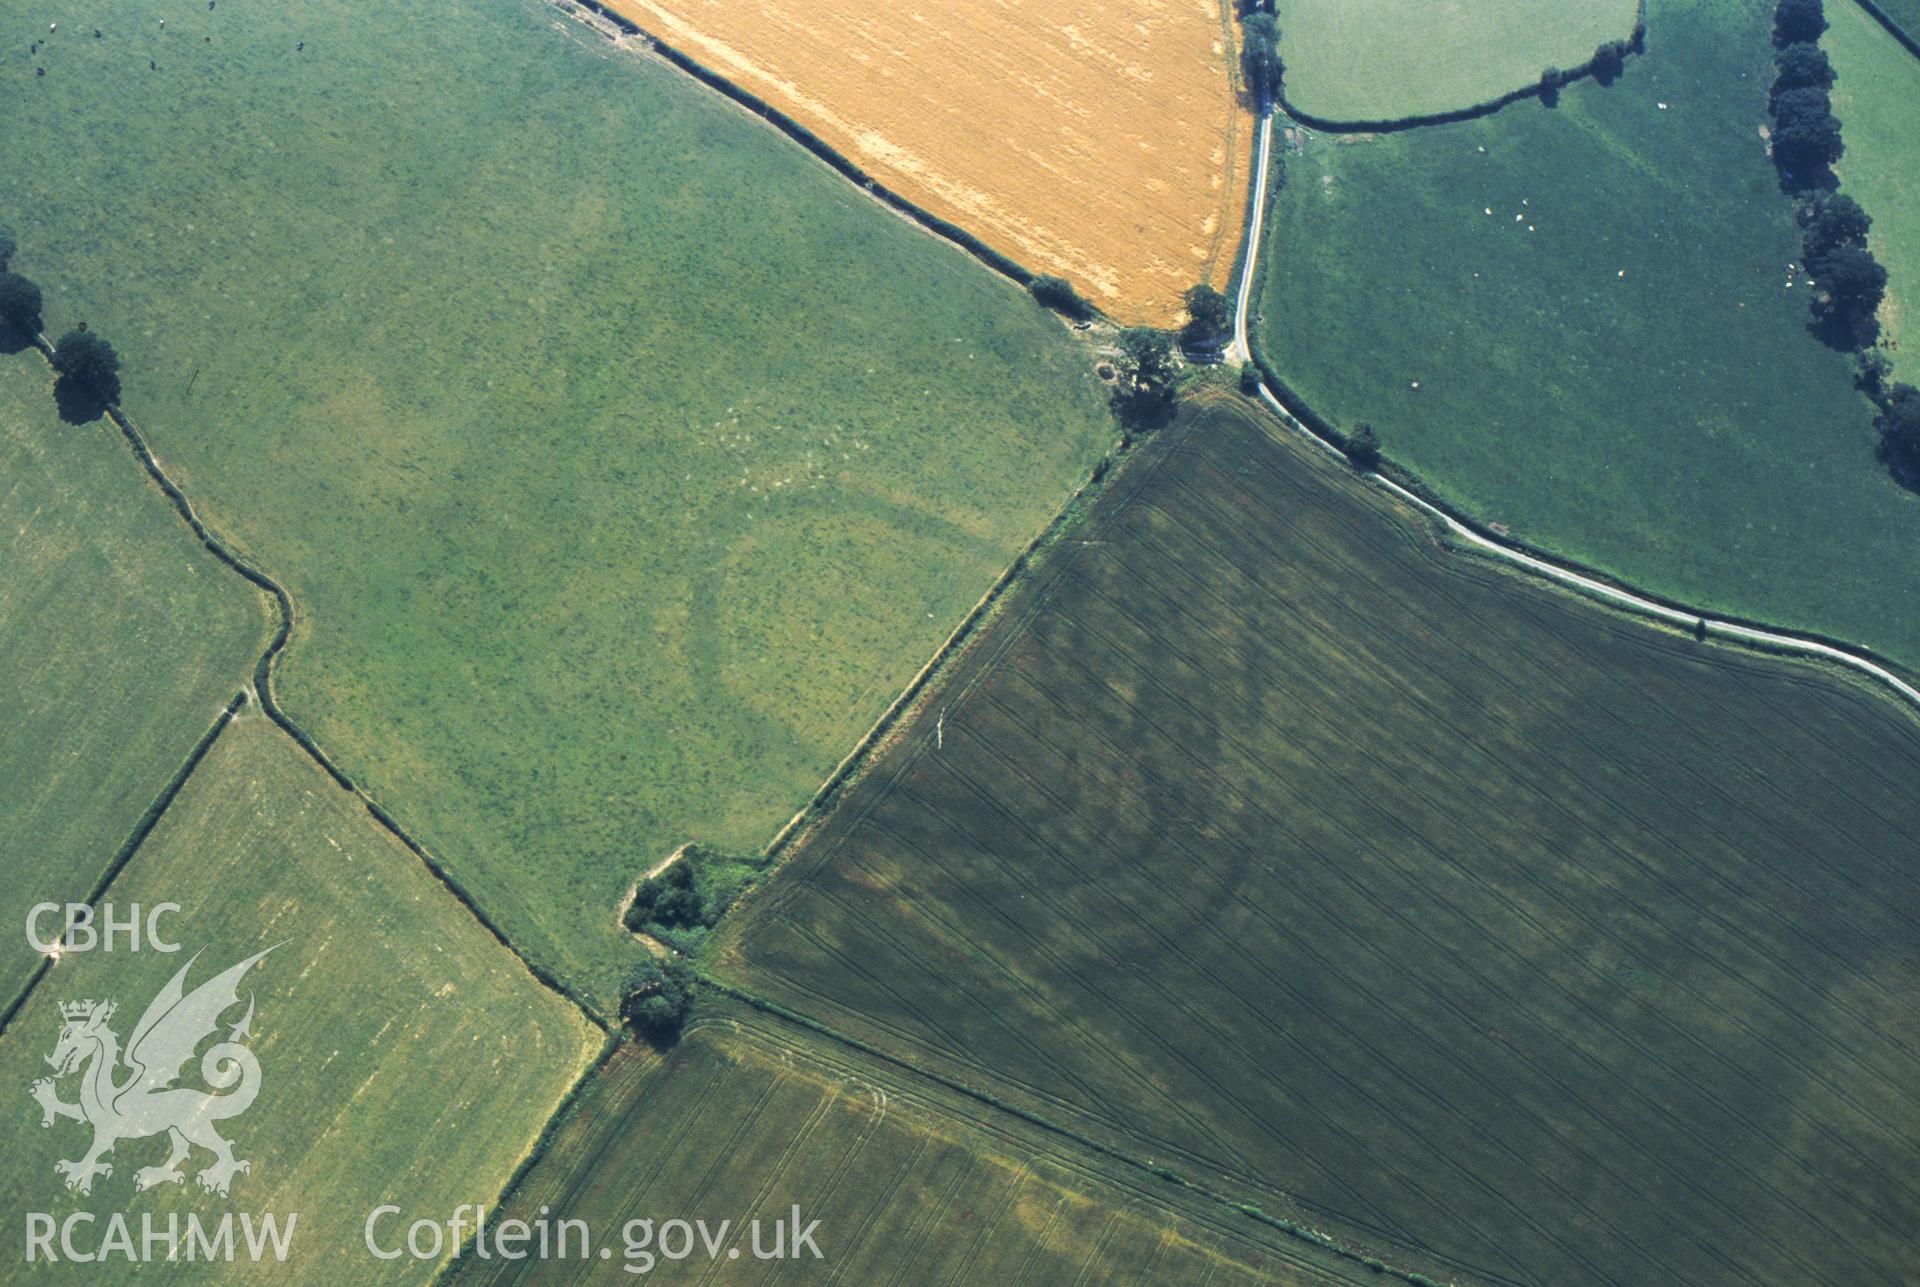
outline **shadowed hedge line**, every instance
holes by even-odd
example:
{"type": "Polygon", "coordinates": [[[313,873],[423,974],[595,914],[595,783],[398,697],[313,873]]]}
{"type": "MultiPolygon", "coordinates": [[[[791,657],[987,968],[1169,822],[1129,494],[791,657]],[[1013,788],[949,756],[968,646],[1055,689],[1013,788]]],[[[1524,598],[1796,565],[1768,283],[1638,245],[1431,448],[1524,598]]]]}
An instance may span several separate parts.
{"type": "MultiPolygon", "coordinates": [[[[1543,97],[1543,92],[1555,94],[1567,85],[1594,76],[1601,55],[1596,56],[1573,68],[1558,71],[1550,87],[1544,79],[1470,106],[1441,112],[1372,120],[1340,120],[1322,117],[1300,110],[1287,96],[1283,80],[1277,92],[1277,102],[1290,118],[1310,128],[1327,133],[1390,133],[1419,127],[1456,123],[1484,117],[1522,100],[1543,97]]],[[[1645,0],[1638,0],[1635,26],[1622,54],[1639,54],[1645,51],[1645,0]]]]}
{"type": "Polygon", "coordinates": [[[676,68],[762,117],[841,175],[933,233],[957,245],[999,273],[1026,288],[1036,275],[1022,264],[989,245],[964,228],[929,211],[878,181],[799,121],[654,35],[624,16],[605,7],[599,0],[570,0],[630,34],[647,40],[655,53],[676,68]]]}
{"type": "Polygon", "coordinates": [[[1920,38],[1909,32],[1895,19],[1883,9],[1873,0],[1854,0],[1858,5],[1881,25],[1904,47],[1916,57],[1920,57],[1920,38]]]}

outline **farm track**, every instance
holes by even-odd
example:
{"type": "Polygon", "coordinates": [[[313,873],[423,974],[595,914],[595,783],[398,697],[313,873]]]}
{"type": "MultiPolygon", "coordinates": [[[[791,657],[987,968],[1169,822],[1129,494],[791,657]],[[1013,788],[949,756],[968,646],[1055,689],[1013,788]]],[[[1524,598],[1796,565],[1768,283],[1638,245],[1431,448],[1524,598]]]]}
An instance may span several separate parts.
{"type": "MultiPolygon", "coordinates": [[[[255,664],[251,686],[263,712],[342,788],[358,798],[370,816],[420,860],[430,873],[537,982],[574,1004],[597,1027],[607,1032],[608,1021],[591,1005],[525,956],[431,854],[401,827],[385,809],[336,766],[312,738],[286,715],[272,695],[273,664],[289,642],[296,617],[293,598],[279,583],[228,547],[201,519],[182,489],[167,475],[132,419],[118,405],[108,405],[104,411],[126,440],[135,458],[201,544],[220,562],[274,600],[279,621],[277,632],[255,664]]],[[[97,898],[138,849],[139,842],[152,829],[246,695],[244,690],[198,747],[131,838],[92,897],[97,898]]],[[[24,1004],[47,971],[44,963],[0,1019],[0,1032],[24,1004]]],[[[43,334],[32,335],[32,345],[51,367],[53,348],[43,334]]]]}

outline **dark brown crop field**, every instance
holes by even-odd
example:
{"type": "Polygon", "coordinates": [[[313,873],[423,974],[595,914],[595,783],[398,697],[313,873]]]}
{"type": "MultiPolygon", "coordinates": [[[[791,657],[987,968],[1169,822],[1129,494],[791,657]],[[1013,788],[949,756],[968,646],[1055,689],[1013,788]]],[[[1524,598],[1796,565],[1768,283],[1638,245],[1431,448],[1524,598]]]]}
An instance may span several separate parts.
{"type": "Polygon", "coordinates": [[[1440,549],[1408,512],[1301,445],[1276,440],[1238,404],[1191,411],[1130,464],[1073,543],[1059,547],[885,756],[724,935],[719,972],[774,1000],[1106,1143],[1341,1235],[1412,1269],[1485,1281],[1858,1283],[1900,1280],[1920,1261],[1920,892],[1920,728],[1906,711],[1843,678],[1659,632],[1440,549]]]}
{"type": "Polygon", "coordinates": [[[466,1261],[460,1282],[632,1281],[641,1271],[668,1281],[1043,1284],[1111,1282],[1242,1284],[1372,1280],[1366,1270],[1204,1200],[1176,1206],[1177,1191],[1135,1169],[1096,1156],[931,1085],[903,1088],[898,1071],[737,1006],[694,1029],[665,1058],[629,1046],[598,1075],[500,1219],[549,1220],[557,1248],[560,1221],[585,1221],[595,1241],[584,1258],[572,1233],[568,1260],[466,1261]],[[687,1256],[669,1259],[688,1243],[673,1221],[698,1221],[687,1256]],[[784,1221],[781,1250],[800,1254],[776,1260],[774,1225],[784,1221]],[[818,1220],[809,1243],[792,1237],[818,1220]]]}

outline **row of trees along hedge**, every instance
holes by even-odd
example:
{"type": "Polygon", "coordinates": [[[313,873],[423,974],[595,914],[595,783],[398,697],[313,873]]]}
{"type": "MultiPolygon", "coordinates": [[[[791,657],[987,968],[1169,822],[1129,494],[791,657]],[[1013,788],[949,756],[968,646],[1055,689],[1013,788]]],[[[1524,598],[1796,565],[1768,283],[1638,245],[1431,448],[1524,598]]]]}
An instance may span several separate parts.
{"type": "Polygon", "coordinates": [[[1857,354],[1860,387],[1875,402],[1882,463],[1905,485],[1920,488],[1920,395],[1911,384],[1888,384],[1891,364],[1880,348],[1878,315],[1889,277],[1867,246],[1872,220],[1855,199],[1841,192],[1831,166],[1844,154],[1841,123],[1833,113],[1829,91],[1837,78],[1827,53],[1816,43],[1827,28],[1823,0],[1778,0],[1775,14],[1776,78],[1770,93],[1772,153],[1785,190],[1796,198],[1803,237],[1801,263],[1809,280],[1812,329],[1825,343],[1857,354]]]}
{"type": "MultiPolygon", "coordinates": [[[[86,330],[84,325],[63,335],[53,349],[52,364],[57,374],[56,395],[64,405],[93,405],[93,413],[120,400],[120,361],[111,344],[86,330]]],[[[29,343],[38,335],[42,324],[43,296],[37,285],[9,268],[18,244],[9,232],[0,228],[0,331],[29,343]]]]}
{"type": "Polygon", "coordinates": [[[1568,72],[1552,65],[1543,70],[1538,85],[1538,94],[1543,104],[1549,108],[1557,106],[1561,89],[1583,74],[1590,74],[1601,86],[1610,86],[1623,74],[1627,53],[1644,53],[1646,33],[1644,24],[1637,21],[1630,38],[1605,42],[1598,46],[1586,66],[1568,72]]]}
{"type": "Polygon", "coordinates": [[[1252,0],[1241,5],[1241,50],[1242,72],[1256,109],[1261,109],[1278,99],[1284,75],[1284,62],[1279,52],[1281,34],[1269,0],[1252,0]]]}

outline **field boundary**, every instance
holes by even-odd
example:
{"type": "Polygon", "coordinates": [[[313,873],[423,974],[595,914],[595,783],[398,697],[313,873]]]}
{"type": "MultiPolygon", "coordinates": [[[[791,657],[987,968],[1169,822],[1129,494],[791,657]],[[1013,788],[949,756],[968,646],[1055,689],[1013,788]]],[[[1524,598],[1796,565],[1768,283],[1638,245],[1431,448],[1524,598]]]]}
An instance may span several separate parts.
{"type": "MultiPolygon", "coordinates": [[[[1441,112],[1371,120],[1346,120],[1322,117],[1299,110],[1287,97],[1283,77],[1276,98],[1289,117],[1303,125],[1327,133],[1343,134],[1364,133],[1392,133],[1426,126],[1455,123],[1484,117],[1522,100],[1540,97],[1541,87],[1537,82],[1468,106],[1441,112]]],[[[1562,72],[1560,88],[1593,76],[1594,58],[1562,72]]],[[[1638,0],[1634,33],[1645,33],[1646,0],[1638,0]]],[[[1631,40],[1625,56],[1634,58],[1639,53],[1631,40]]],[[[1864,5],[1871,0],[1860,0],[1864,5]]]]}
{"type": "MultiPolygon", "coordinates": [[[[247,692],[242,688],[227,704],[143,813],[86,895],[84,902],[96,905],[145,841],[223,732],[248,701],[247,692]]],[[[56,957],[44,955],[28,980],[0,1014],[0,1037],[4,1034],[54,964],[56,957]]]]}
{"type": "Polygon", "coordinates": [[[1920,40],[1910,33],[1895,19],[1872,0],[1855,0],[1856,4],[1883,27],[1910,53],[1920,59],[1920,40]]]}
{"type": "Polygon", "coordinates": [[[999,574],[985,592],[794,816],[778,830],[762,851],[771,866],[756,881],[755,888],[764,887],[776,870],[780,855],[801,839],[809,828],[831,812],[843,789],[861,777],[883,748],[886,740],[913,709],[937,677],[980,636],[986,623],[1011,590],[1024,581],[1034,562],[1077,522],[1081,510],[1105,491],[1105,485],[1136,450],[1131,438],[1124,439],[1097,462],[1089,478],[1077,486],[1064,505],[999,574]]]}
{"type": "MultiPolygon", "coordinates": [[[[441,885],[468,909],[481,926],[541,984],[576,1006],[603,1032],[610,1025],[597,1009],[521,952],[448,871],[379,804],[327,756],[320,746],[279,707],[271,688],[273,664],[290,641],[295,619],[294,599],[279,583],[238,555],[208,529],[178,485],[165,473],[133,419],[115,403],[107,403],[103,411],[125,438],[132,452],[190,530],[216,559],[276,601],[279,623],[276,633],[253,667],[252,690],[264,713],[341,787],[359,799],[371,817],[416,856],[441,885]]],[[[54,350],[43,333],[32,334],[30,343],[51,366],[54,350]]]]}
{"type": "Polygon", "coordinates": [[[1346,1245],[1322,1231],[1272,1214],[1255,1205],[1244,1203],[1170,1169],[1140,1159],[1115,1146],[1106,1144],[948,1075],[924,1067],[771,1000],[704,973],[701,981],[716,991],[760,1013],[795,1026],[982,1105],[1224,1207],[1258,1223],[1379,1274],[1392,1276],[1416,1287],[1440,1287],[1437,1281],[1422,1273],[1406,1270],[1346,1245]]]}
{"type": "MultiPolygon", "coordinates": [[[[1024,288],[1032,282],[1036,274],[1019,262],[995,248],[961,226],[932,213],[876,179],[796,119],[596,0],[545,0],[550,6],[577,19],[581,8],[643,43],[648,51],[661,60],[766,122],[888,209],[979,260],[982,264],[1024,288]]],[[[1107,316],[1089,302],[1088,306],[1100,318],[1107,316]]],[[[599,30],[598,24],[586,23],[592,29],[599,30]]]]}

